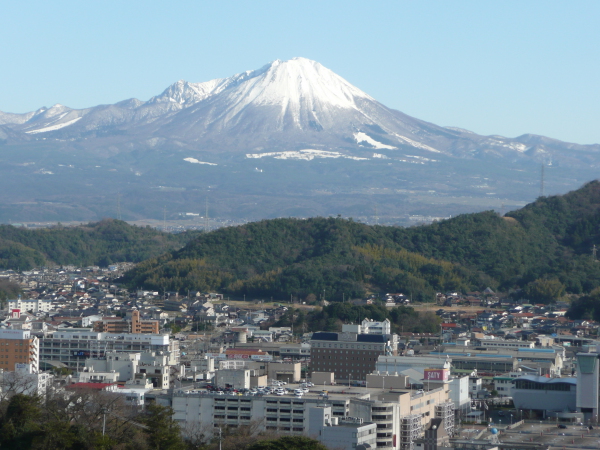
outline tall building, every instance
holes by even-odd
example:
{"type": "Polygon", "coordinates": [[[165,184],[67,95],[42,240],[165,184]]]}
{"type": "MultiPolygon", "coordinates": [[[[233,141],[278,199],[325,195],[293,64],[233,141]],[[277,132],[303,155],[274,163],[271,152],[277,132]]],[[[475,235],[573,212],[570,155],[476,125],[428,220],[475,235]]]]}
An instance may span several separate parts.
{"type": "Polygon", "coordinates": [[[389,321],[375,322],[366,320],[360,325],[343,325],[342,333],[326,332],[320,332],[314,333],[311,339],[311,371],[316,372],[334,372],[337,382],[365,381],[366,375],[374,371],[379,355],[394,355],[397,350],[397,335],[390,334],[389,321]]]}
{"type": "Polygon", "coordinates": [[[586,421],[592,420],[598,418],[599,398],[599,384],[600,378],[599,359],[600,355],[594,351],[589,353],[579,353],[576,355],[577,363],[577,381],[576,404],[577,410],[583,413],[586,421]]]}
{"type": "Polygon", "coordinates": [[[30,364],[32,372],[37,373],[39,368],[39,341],[37,337],[31,336],[29,330],[17,330],[8,329],[4,330],[0,330],[0,369],[7,371],[15,371],[15,369],[30,364]]]}

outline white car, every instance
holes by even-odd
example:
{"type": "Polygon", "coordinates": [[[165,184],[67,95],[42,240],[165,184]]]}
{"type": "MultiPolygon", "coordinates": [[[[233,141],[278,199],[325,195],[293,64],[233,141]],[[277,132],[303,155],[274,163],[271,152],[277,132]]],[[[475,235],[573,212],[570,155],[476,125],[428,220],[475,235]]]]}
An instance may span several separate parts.
{"type": "Polygon", "coordinates": [[[275,394],[279,396],[281,396],[285,395],[285,392],[283,391],[276,391],[275,394]]]}

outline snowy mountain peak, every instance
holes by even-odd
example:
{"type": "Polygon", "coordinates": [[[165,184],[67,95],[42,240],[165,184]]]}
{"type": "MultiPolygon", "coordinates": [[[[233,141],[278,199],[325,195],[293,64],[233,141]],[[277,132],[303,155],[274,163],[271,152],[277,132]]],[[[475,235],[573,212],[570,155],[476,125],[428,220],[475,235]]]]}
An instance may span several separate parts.
{"type": "Polygon", "coordinates": [[[305,58],[297,57],[287,61],[276,60],[257,70],[249,70],[224,79],[215,79],[201,83],[193,83],[181,80],[168,87],[163,93],[150,99],[150,103],[173,102],[185,108],[200,102],[212,96],[222,93],[226,95],[240,107],[250,104],[259,105],[280,105],[284,110],[293,105],[295,110],[303,106],[313,109],[316,104],[326,104],[344,108],[356,109],[354,98],[359,97],[372,100],[372,98],[317,62],[305,58]]]}

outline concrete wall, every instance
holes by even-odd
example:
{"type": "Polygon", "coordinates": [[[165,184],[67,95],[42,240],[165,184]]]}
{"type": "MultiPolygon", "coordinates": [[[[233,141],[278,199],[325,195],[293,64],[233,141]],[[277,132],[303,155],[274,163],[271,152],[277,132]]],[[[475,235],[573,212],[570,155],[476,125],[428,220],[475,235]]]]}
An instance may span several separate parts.
{"type": "Polygon", "coordinates": [[[254,376],[250,378],[250,386],[252,387],[267,386],[268,384],[268,379],[266,375],[262,375],[260,376],[254,376]]]}
{"type": "Polygon", "coordinates": [[[327,385],[333,385],[335,381],[334,378],[334,373],[332,372],[313,372],[311,375],[311,380],[316,386],[327,385]]]}
{"type": "Polygon", "coordinates": [[[269,380],[276,379],[294,383],[298,382],[301,378],[301,363],[279,362],[267,362],[267,375],[269,380]]]}
{"type": "Polygon", "coordinates": [[[371,388],[392,389],[405,389],[410,386],[409,376],[395,375],[370,374],[366,376],[367,387],[371,388]]]}
{"type": "Polygon", "coordinates": [[[217,386],[224,387],[230,386],[236,389],[246,388],[250,388],[250,371],[243,369],[241,370],[221,370],[217,371],[215,377],[217,386]]]}

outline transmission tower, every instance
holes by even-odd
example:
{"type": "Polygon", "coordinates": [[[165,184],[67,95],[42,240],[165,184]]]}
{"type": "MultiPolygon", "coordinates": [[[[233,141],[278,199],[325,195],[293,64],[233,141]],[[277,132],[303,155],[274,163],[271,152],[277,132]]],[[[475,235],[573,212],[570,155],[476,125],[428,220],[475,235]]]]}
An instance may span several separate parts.
{"type": "Polygon", "coordinates": [[[117,204],[117,218],[118,220],[122,220],[121,217],[121,208],[120,199],[121,195],[122,194],[118,193],[117,204]]]}
{"type": "Polygon", "coordinates": [[[542,162],[541,169],[540,192],[540,197],[543,197],[545,189],[544,190],[545,176],[545,166],[544,162],[542,162]]]}
{"type": "Polygon", "coordinates": [[[208,232],[209,230],[209,222],[208,201],[208,197],[206,197],[205,200],[205,232],[208,232]]]}

